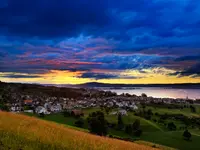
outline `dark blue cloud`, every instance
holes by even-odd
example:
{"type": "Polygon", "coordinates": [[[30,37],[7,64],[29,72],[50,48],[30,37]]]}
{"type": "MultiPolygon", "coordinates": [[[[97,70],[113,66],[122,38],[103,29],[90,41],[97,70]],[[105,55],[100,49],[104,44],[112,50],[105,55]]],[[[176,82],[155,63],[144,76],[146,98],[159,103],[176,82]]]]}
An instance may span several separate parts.
{"type": "Polygon", "coordinates": [[[176,61],[190,61],[188,60],[195,61],[200,61],[200,55],[196,55],[198,56],[185,56],[177,58],[176,61]]]}
{"type": "Polygon", "coordinates": [[[40,78],[40,76],[32,75],[17,75],[13,74],[9,74],[7,75],[3,75],[0,77],[11,78],[40,78]]]}
{"type": "Polygon", "coordinates": [[[106,73],[97,73],[91,72],[88,72],[84,73],[79,77],[84,78],[92,78],[97,80],[102,79],[138,79],[143,77],[128,76],[123,76],[125,75],[121,76],[116,74],[106,73]]]}
{"type": "MultiPolygon", "coordinates": [[[[200,30],[199,23],[200,23],[199,9],[200,4],[198,0],[184,0],[184,4],[182,1],[171,1],[173,0],[166,1],[162,0],[160,1],[154,0],[150,1],[146,0],[131,1],[113,0],[109,1],[105,0],[99,1],[86,0],[84,1],[80,0],[72,1],[60,0],[59,2],[55,0],[32,0],[28,1],[22,0],[14,1],[16,0],[10,0],[1,4],[0,13],[0,31],[7,35],[28,36],[33,37],[33,36],[49,38],[58,37],[73,37],[83,33],[90,35],[110,37],[111,38],[123,40],[131,39],[140,35],[144,34],[144,32],[149,34],[148,40],[154,36],[164,38],[168,38],[199,35],[200,30]],[[141,31],[137,33],[138,29],[141,31]]],[[[147,43],[145,39],[142,43],[143,44],[147,43]]]]}
{"type": "Polygon", "coordinates": [[[10,35],[25,36],[35,36],[49,38],[62,36],[66,37],[67,36],[75,36],[79,34],[88,28],[92,28],[101,27],[108,23],[109,19],[104,10],[106,6],[106,1],[101,1],[97,2],[88,0],[82,1],[83,0],[72,1],[60,0],[59,2],[56,0],[29,0],[31,1],[21,0],[16,1],[14,0],[9,0],[6,5],[0,9],[0,30],[6,34],[10,35]]]}
{"type": "Polygon", "coordinates": [[[136,69],[140,71],[145,68],[163,67],[178,70],[177,73],[187,75],[194,74],[198,74],[196,65],[200,63],[200,0],[154,0],[103,0],[99,1],[89,0],[58,0],[4,0],[0,2],[0,72],[42,73],[53,69],[75,71],[87,71],[82,77],[101,78],[115,78],[115,75],[99,74],[92,73],[91,70],[95,69],[120,70],[136,69]],[[183,64],[184,61],[188,65],[183,64]]]}
{"type": "Polygon", "coordinates": [[[190,67],[189,68],[182,71],[178,71],[174,73],[170,74],[171,75],[178,75],[179,77],[183,76],[187,76],[200,77],[200,72],[199,67],[200,69],[200,63],[196,64],[190,67]]]}
{"type": "Polygon", "coordinates": [[[103,79],[116,78],[119,76],[110,74],[102,73],[98,73],[86,72],[88,73],[83,73],[81,76],[81,78],[93,78],[97,80],[99,79],[103,79]]]}

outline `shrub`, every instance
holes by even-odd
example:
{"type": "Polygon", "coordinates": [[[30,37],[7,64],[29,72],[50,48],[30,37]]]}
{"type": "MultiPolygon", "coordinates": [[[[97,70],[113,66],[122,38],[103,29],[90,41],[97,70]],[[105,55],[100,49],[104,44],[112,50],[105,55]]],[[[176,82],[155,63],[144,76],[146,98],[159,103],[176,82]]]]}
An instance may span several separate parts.
{"type": "Polygon", "coordinates": [[[133,131],[132,126],[131,124],[127,125],[126,124],[125,131],[127,134],[132,134],[133,131]]]}
{"type": "Polygon", "coordinates": [[[183,134],[183,137],[187,140],[189,141],[192,135],[191,134],[188,130],[185,130],[183,134]]]}
{"type": "Polygon", "coordinates": [[[167,126],[169,130],[176,130],[176,126],[173,122],[170,122],[170,124],[169,122],[167,126]]]}
{"type": "Polygon", "coordinates": [[[124,124],[122,118],[122,116],[119,112],[118,117],[118,129],[121,130],[124,128],[124,124]]]}
{"type": "Polygon", "coordinates": [[[39,117],[44,118],[45,114],[43,113],[39,113],[39,117]]]}
{"type": "Polygon", "coordinates": [[[132,129],[135,131],[139,129],[140,127],[140,120],[138,119],[136,119],[134,123],[132,125],[132,129]]]}
{"type": "Polygon", "coordinates": [[[65,110],[63,112],[64,117],[69,117],[71,115],[69,111],[65,110]]]}
{"type": "Polygon", "coordinates": [[[138,137],[140,137],[142,133],[142,131],[143,130],[139,129],[135,131],[134,130],[134,135],[138,137]]]}
{"type": "Polygon", "coordinates": [[[81,118],[79,119],[75,122],[75,126],[79,127],[83,127],[84,125],[84,120],[81,118]]]}

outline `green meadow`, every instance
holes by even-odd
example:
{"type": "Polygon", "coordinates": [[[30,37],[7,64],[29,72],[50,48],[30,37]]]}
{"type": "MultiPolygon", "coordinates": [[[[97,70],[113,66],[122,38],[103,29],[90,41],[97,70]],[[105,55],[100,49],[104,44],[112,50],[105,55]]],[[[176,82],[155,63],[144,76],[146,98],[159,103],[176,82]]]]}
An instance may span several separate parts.
{"type": "MultiPolygon", "coordinates": [[[[200,143],[199,145],[200,137],[200,130],[197,128],[189,128],[189,130],[192,135],[192,137],[190,141],[188,141],[184,140],[182,135],[183,135],[184,130],[181,130],[178,128],[185,125],[180,121],[174,120],[169,120],[169,119],[165,121],[167,123],[173,121],[176,126],[177,126],[177,130],[175,131],[170,131],[164,126],[152,120],[158,119],[158,117],[154,115],[152,117],[150,120],[148,120],[134,114],[134,112],[128,112],[128,115],[126,115],[122,117],[124,124],[129,124],[133,123],[136,119],[140,119],[141,128],[143,132],[141,136],[139,138],[137,137],[131,136],[127,134],[123,131],[116,130],[112,128],[109,128],[109,132],[108,134],[113,136],[125,138],[130,138],[134,140],[144,141],[178,149],[183,150],[200,149],[200,143]]],[[[199,106],[195,106],[197,110],[196,113],[191,113],[190,108],[178,109],[174,109],[162,108],[146,106],[145,110],[151,109],[153,113],[153,114],[157,113],[162,114],[182,114],[189,117],[191,116],[200,117],[200,111],[199,106]]],[[[50,114],[41,119],[43,119],[67,125],[73,128],[76,128],[74,124],[77,119],[72,117],[64,117],[62,113],[57,113],[59,114],[50,114]]],[[[88,109],[83,109],[84,115],[85,125],[84,123],[83,130],[87,132],[88,132],[88,127],[86,119],[90,113],[97,111],[101,111],[101,109],[99,108],[90,108],[88,109]]],[[[117,123],[117,115],[113,115],[105,113],[103,110],[106,120],[111,123],[117,123]]],[[[112,112],[117,110],[115,109],[110,111],[112,112]]],[[[27,115],[31,115],[33,114],[29,114],[27,115]]],[[[142,108],[139,109],[142,110],[142,108]]]]}

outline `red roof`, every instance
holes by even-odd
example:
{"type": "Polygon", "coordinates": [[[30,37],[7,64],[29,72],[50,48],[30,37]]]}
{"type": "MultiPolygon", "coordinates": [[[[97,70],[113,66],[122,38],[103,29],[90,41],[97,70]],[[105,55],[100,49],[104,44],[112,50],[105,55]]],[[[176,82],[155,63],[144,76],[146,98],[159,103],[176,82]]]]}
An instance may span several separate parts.
{"type": "Polygon", "coordinates": [[[24,103],[32,103],[34,101],[32,100],[24,100],[24,103]]]}

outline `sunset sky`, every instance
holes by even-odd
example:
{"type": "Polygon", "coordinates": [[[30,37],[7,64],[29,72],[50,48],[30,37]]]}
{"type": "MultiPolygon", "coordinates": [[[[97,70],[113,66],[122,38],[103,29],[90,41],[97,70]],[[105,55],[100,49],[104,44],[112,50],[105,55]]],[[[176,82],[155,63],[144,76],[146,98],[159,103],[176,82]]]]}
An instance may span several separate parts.
{"type": "Polygon", "coordinates": [[[95,0],[0,0],[0,81],[9,82],[42,83],[40,84],[76,84],[90,82],[117,83],[131,84],[170,83],[200,83],[200,0],[95,0]]]}

